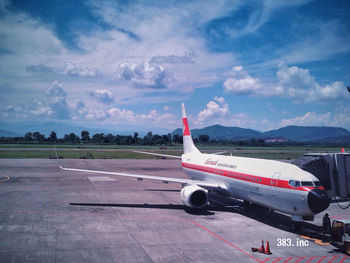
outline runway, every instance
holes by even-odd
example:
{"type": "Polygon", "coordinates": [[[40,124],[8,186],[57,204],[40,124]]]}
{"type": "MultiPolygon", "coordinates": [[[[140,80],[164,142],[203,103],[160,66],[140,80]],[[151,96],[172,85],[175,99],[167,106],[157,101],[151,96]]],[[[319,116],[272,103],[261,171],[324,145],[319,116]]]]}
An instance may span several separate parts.
{"type": "MultiPolygon", "coordinates": [[[[205,212],[197,212],[186,209],[181,202],[179,194],[181,185],[148,180],[138,181],[136,179],[113,176],[104,176],[64,171],[59,170],[56,160],[36,159],[0,159],[0,262],[222,262],[301,263],[331,262],[335,263],[350,262],[350,258],[332,246],[318,239],[323,213],[317,216],[314,222],[304,222],[303,227],[304,234],[292,233],[289,229],[289,217],[255,206],[247,207],[238,201],[211,195],[212,206],[205,212]],[[269,242],[272,255],[251,252],[252,247],[259,248],[262,240],[269,242]],[[283,244],[282,240],[290,240],[291,245],[283,244]]],[[[114,171],[171,177],[186,178],[181,168],[180,160],[79,160],[65,160],[60,160],[65,167],[114,171]]],[[[350,218],[350,209],[344,210],[333,204],[327,211],[332,218],[350,218]]]]}

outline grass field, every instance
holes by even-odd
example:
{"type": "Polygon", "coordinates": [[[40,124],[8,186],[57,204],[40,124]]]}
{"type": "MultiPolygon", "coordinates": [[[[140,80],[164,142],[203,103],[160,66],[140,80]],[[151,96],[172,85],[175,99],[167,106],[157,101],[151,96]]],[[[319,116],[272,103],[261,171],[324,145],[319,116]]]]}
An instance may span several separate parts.
{"type": "MultiPolygon", "coordinates": [[[[161,147],[147,146],[130,146],[108,145],[57,145],[58,155],[66,159],[91,158],[100,159],[153,159],[158,157],[136,153],[132,150],[143,150],[157,153],[161,153],[180,156],[182,153],[182,145],[178,145],[159,148],[161,147]]],[[[210,153],[220,151],[228,151],[227,155],[231,154],[235,156],[270,159],[295,159],[307,153],[314,152],[340,152],[340,149],[336,148],[312,147],[246,147],[212,146],[198,146],[202,153],[210,153]]],[[[48,145],[26,144],[0,144],[0,158],[42,158],[44,159],[56,157],[52,146],[48,145]]]]}

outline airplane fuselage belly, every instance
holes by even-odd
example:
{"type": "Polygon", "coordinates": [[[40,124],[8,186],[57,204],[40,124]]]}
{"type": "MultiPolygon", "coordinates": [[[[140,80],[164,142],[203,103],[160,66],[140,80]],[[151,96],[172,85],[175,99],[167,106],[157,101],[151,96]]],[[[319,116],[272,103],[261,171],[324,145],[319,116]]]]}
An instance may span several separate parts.
{"type": "MultiPolygon", "coordinates": [[[[201,161],[189,162],[189,157],[186,163],[183,163],[183,168],[187,175],[192,179],[212,182],[217,183],[222,183],[226,186],[229,193],[236,198],[248,201],[279,211],[294,215],[308,216],[315,214],[308,208],[307,197],[308,191],[302,191],[274,186],[273,176],[269,177],[265,175],[263,180],[256,177],[254,177],[259,175],[248,171],[251,176],[245,175],[240,170],[239,172],[227,169],[217,169],[217,166],[207,165],[201,161]],[[268,184],[267,185],[266,180],[270,180],[268,184]]],[[[265,167],[265,173],[273,175],[278,172],[278,176],[282,177],[280,169],[275,169],[272,164],[269,172],[265,167]]],[[[275,182],[277,186],[277,179],[275,182]]]]}

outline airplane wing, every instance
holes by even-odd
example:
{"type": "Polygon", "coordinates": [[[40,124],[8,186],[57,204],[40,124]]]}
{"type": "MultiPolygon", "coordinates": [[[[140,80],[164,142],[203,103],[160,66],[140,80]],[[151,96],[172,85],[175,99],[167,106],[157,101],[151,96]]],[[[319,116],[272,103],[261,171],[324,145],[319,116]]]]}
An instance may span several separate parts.
{"type": "Polygon", "coordinates": [[[174,183],[178,183],[192,185],[197,185],[204,188],[208,189],[217,190],[227,190],[225,185],[221,185],[217,183],[208,182],[204,181],[192,180],[188,179],[174,178],[147,175],[135,174],[124,173],[116,172],[101,171],[95,170],[77,169],[75,168],[67,168],[60,166],[59,167],[63,170],[68,171],[72,171],[88,173],[99,174],[113,175],[120,176],[135,178],[139,180],[148,179],[161,181],[165,183],[171,182],[174,183]]]}
{"type": "Polygon", "coordinates": [[[181,156],[177,156],[164,154],[153,153],[149,152],[138,151],[134,151],[132,152],[146,154],[151,155],[163,157],[174,158],[179,159],[183,158],[181,156]]]}

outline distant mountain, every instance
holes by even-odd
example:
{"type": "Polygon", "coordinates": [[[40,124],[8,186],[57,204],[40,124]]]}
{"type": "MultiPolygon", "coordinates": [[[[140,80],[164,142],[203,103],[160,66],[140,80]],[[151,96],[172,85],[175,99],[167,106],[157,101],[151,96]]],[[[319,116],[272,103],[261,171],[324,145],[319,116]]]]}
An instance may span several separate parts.
{"type": "Polygon", "coordinates": [[[21,134],[6,130],[0,129],[0,137],[18,137],[22,136],[21,134]]]}
{"type": "Polygon", "coordinates": [[[283,138],[287,139],[291,141],[305,142],[318,141],[328,138],[330,139],[333,138],[332,140],[338,137],[345,136],[350,136],[350,132],[344,128],[336,127],[325,127],[303,126],[287,126],[276,130],[273,130],[262,133],[262,137],[265,139],[270,138],[283,138]]]}
{"type": "MultiPolygon", "coordinates": [[[[263,139],[270,142],[281,142],[285,141],[306,142],[333,142],[335,143],[348,142],[350,137],[350,132],[344,128],[336,127],[324,127],[302,126],[288,126],[275,130],[261,132],[250,129],[245,129],[237,127],[227,127],[219,125],[215,125],[199,129],[193,129],[191,133],[193,137],[197,137],[202,134],[208,135],[210,139],[223,140],[248,140],[253,138],[256,139],[263,139]]],[[[172,135],[177,134],[182,135],[182,129],[179,128],[173,131],[172,135]]]]}
{"type": "MultiPolygon", "coordinates": [[[[211,139],[222,140],[248,140],[252,138],[259,138],[261,135],[261,133],[255,130],[236,127],[227,127],[219,125],[215,125],[207,127],[200,129],[195,129],[191,130],[191,133],[193,137],[198,137],[198,136],[203,134],[208,135],[211,139]]],[[[172,132],[173,136],[175,134],[182,135],[182,129],[179,128],[172,132]]]]}

